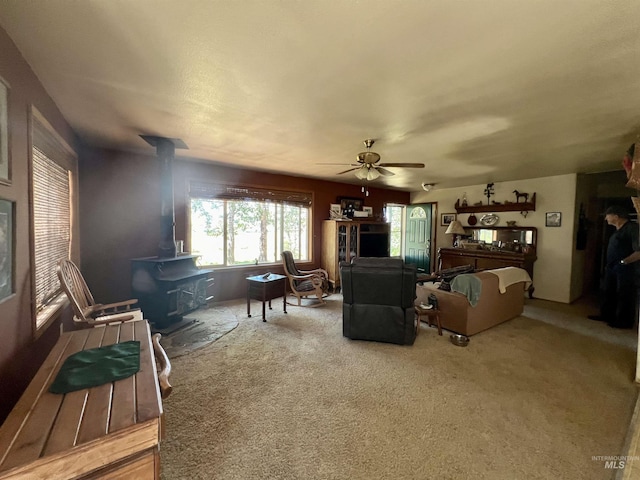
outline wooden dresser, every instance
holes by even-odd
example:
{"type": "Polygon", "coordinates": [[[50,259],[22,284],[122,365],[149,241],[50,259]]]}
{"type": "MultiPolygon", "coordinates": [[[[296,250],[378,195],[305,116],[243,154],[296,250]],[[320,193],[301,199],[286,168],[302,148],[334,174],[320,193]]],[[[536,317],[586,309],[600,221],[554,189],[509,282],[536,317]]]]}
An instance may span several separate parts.
{"type": "Polygon", "coordinates": [[[536,256],[512,252],[495,252],[489,251],[458,248],[440,248],[438,251],[439,269],[444,269],[464,265],[472,265],[475,270],[482,270],[500,268],[511,266],[525,269],[533,279],[533,266],[536,256]]]}
{"type": "MultiPolygon", "coordinates": [[[[482,249],[462,248],[439,248],[438,253],[438,268],[443,269],[470,264],[477,270],[482,270],[500,268],[511,266],[525,269],[533,280],[533,265],[537,258],[536,254],[537,244],[537,229],[533,227],[516,227],[481,226],[479,227],[465,227],[466,237],[472,241],[482,245],[482,249]]],[[[508,208],[513,208],[514,204],[510,204],[508,208]]],[[[533,203],[535,208],[535,193],[533,203]]],[[[469,209],[473,207],[465,207],[469,209]]]]}
{"type": "Polygon", "coordinates": [[[78,479],[99,478],[143,480],[159,478],[159,444],[162,431],[162,404],[149,326],[146,320],[63,333],[32,381],[0,429],[0,479],[78,479]],[[68,355],[87,349],[109,345],[130,340],[140,340],[140,369],[137,374],[119,381],[65,394],[54,394],[47,391],[68,355]]]}

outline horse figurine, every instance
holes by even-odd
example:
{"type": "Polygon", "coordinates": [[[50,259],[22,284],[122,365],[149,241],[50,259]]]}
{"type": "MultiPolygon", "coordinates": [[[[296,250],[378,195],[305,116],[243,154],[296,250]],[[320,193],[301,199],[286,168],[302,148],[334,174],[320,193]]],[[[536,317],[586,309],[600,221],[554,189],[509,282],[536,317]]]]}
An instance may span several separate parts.
{"type": "Polygon", "coordinates": [[[521,193],[517,190],[514,190],[513,192],[516,196],[516,203],[518,203],[520,202],[520,198],[523,198],[523,200],[525,204],[528,200],[529,194],[527,193],[521,193]]]}

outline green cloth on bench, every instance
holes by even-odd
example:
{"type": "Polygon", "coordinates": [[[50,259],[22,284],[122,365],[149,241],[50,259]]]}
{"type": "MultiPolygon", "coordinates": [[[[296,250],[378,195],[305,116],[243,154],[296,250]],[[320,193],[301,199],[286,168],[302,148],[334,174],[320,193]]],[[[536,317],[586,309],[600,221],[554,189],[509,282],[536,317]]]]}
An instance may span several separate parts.
{"type": "Polygon", "coordinates": [[[58,374],[49,389],[51,393],[63,394],[78,390],[89,388],[126,378],[138,372],[140,368],[140,341],[128,341],[122,343],[96,348],[81,351],[70,356],[65,360],[58,374]]]}

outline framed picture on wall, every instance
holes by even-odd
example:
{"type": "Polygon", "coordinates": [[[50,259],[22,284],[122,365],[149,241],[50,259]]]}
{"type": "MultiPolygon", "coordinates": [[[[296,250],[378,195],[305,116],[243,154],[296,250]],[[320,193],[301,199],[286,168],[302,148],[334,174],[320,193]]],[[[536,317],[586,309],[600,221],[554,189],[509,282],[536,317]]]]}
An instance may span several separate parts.
{"type": "Polygon", "coordinates": [[[0,199],[0,301],[7,297],[13,293],[13,237],[13,202],[6,200],[0,199]]]}
{"type": "Polygon", "coordinates": [[[338,219],[342,218],[342,212],[341,205],[339,204],[330,204],[330,218],[333,219],[338,219]]]}
{"type": "Polygon", "coordinates": [[[364,200],[363,198],[342,197],[338,197],[338,202],[340,203],[342,211],[348,210],[357,211],[361,211],[363,206],[364,200]]]}
{"type": "Polygon", "coordinates": [[[6,83],[0,77],[0,183],[5,184],[10,184],[11,180],[10,175],[11,171],[10,166],[9,131],[8,102],[9,89],[6,83]]]}
{"type": "Polygon", "coordinates": [[[562,216],[561,212],[547,212],[545,218],[545,226],[548,227],[560,227],[561,225],[561,220],[562,216]]]}
{"type": "Polygon", "coordinates": [[[457,215],[454,213],[442,213],[441,216],[441,226],[447,226],[456,219],[457,215]]]}

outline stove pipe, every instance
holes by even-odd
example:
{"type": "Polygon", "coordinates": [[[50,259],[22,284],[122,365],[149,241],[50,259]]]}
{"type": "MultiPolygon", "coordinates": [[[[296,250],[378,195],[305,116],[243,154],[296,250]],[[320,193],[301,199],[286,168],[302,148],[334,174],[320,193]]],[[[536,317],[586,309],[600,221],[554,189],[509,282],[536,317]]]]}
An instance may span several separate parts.
{"type": "Polygon", "coordinates": [[[158,258],[169,258],[176,257],[175,226],[174,196],[173,183],[173,162],[175,155],[175,148],[188,148],[182,140],[162,137],[142,135],[140,136],[151,145],[156,147],[157,156],[160,162],[161,211],[161,221],[160,240],[158,248],[158,258]]]}

